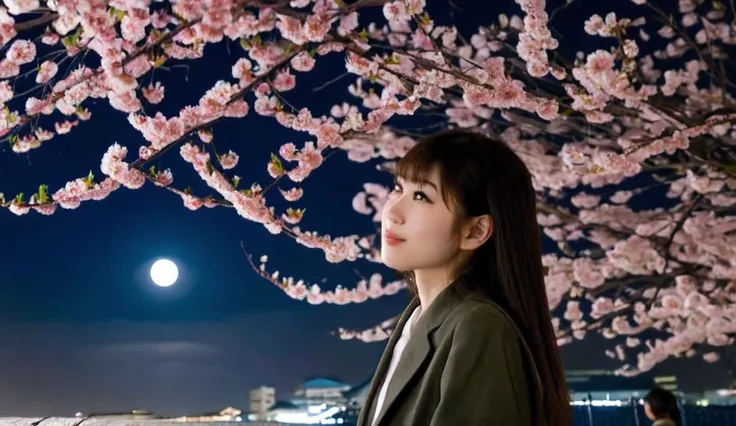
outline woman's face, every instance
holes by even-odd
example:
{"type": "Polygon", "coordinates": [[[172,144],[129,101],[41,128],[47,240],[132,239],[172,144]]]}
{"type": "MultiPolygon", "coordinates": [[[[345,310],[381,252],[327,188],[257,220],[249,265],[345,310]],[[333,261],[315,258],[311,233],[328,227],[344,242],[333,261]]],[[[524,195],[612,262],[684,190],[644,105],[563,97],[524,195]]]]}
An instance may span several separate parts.
{"type": "Polygon", "coordinates": [[[645,401],[644,404],[644,408],[645,414],[648,419],[655,422],[656,418],[651,409],[651,407],[648,402],[645,401]]]}
{"type": "Polygon", "coordinates": [[[382,233],[381,258],[386,265],[396,270],[411,271],[447,268],[458,254],[459,248],[459,233],[454,225],[454,213],[445,203],[441,195],[442,189],[438,174],[435,169],[427,182],[412,182],[399,178],[382,212],[382,233]]]}

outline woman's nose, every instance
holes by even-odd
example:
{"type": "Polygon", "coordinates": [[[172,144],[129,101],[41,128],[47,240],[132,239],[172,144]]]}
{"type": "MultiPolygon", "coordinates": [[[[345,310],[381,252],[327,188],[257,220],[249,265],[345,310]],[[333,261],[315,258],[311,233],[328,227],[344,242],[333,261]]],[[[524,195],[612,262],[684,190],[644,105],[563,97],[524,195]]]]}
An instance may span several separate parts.
{"type": "Polygon", "coordinates": [[[398,198],[392,201],[394,202],[390,202],[384,207],[387,209],[386,216],[391,223],[402,225],[404,221],[404,217],[401,211],[401,202],[402,198],[398,198]]]}

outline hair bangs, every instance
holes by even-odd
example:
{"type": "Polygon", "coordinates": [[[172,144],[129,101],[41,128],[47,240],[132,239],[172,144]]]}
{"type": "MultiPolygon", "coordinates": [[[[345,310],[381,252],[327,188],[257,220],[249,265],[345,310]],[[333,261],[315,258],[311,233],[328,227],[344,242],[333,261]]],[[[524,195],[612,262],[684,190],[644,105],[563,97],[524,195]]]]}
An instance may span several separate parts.
{"type": "Polygon", "coordinates": [[[460,205],[459,195],[460,183],[458,180],[458,173],[453,173],[452,166],[448,161],[452,156],[448,157],[448,153],[446,153],[434,144],[428,143],[419,143],[397,162],[395,176],[413,183],[422,184],[431,182],[432,173],[436,171],[438,189],[445,204],[449,207],[451,202],[455,207],[460,205]]]}
{"type": "Polygon", "coordinates": [[[396,176],[409,181],[418,183],[428,181],[434,169],[440,165],[440,161],[432,152],[426,144],[418,144],[403,157],[398,162],[396,168],[396,176]]]}

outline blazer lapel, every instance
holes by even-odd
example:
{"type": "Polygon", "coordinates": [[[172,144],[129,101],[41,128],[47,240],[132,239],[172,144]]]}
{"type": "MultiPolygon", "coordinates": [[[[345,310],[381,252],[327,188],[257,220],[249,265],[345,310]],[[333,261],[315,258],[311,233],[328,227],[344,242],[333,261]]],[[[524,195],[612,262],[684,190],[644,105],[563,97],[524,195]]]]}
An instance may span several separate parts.
{"type": "Polygon", "coordinates": [[[357,426],[369,426],[373,423],[372,420],[375,414],[376,397],[383,383],[385,375],[390,364],[395,346],[402,333],[404,326],[414,310],[419,304],[418,298],[414,298],[402,314],[399,320],[394,327],[386,347],[381,357],[373,377],[364,401],[364,404],[360,412],[357,426]]]}
{"type": "Polygon", "coordinates": [[[402,354],[400,360],[388,386],[384,402],[381,411],[376,419],[376,425],[380,424],[382,419],[388,410],[413,377],[418,373],[420,368],[424,362],[429,356],[431,349],[426,331],[426,325],[420,328],[421,317],[416,325],[402,354]]]}
{"type": "MultiPolygon", "coordinates": [[[[384,416],[413,378],[419,373],[421,368],[430,355],[432,348],[430,342],[430,333],[440,326],[449,313],[461,302],[462,298],[452,285],[438,295],[427,310],[421,314],[413,330],[392,378],[389,384],[382,408],[374,424],[379,425],[384,416]]],[[[408,317],[405,311],[401,329],[397,326],[394,332],[394,337],[399,336],[403,329],[403,325],[408,317]]],[[[416,307],[419,303],[417,298],[410,306],[416,307]]],[[[385,362],[387,366],[391,358],[390,354],[385,362]]],[[[408,310],[410,316],[414,308],[408,310]]],[[[394,345],[398,338],[393,340],[394,345]]]]}

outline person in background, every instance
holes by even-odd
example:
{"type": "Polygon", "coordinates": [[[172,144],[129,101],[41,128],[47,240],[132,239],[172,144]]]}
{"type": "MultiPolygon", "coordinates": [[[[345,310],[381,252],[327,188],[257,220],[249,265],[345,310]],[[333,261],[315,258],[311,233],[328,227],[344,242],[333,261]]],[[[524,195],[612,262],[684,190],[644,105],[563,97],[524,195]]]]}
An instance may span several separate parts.
{"type": "Polygon", "coordinates": [[[386,265],[402,273],[414,297],[396,325],[375,373],[359,417],[358,426],[571,426],[571,408],[557,341],[551,319],[544,278],[540,230],[537,220],[536,195],[529,170],[521,159],[503,142],[471,131],[453,130],[430,135],[419,141],[397,164],[395,184],[382,211],[381,258],[386,265]]]}
{"type": "Polygon", "coordinates": [[[649,420],[653,421],[653,426],[681,426],[681,414],[678,405],[676,396],[671,392],[661,388],[656,387],[647,394],[644,399],[644,408],[645,414],[649,420]]]}

